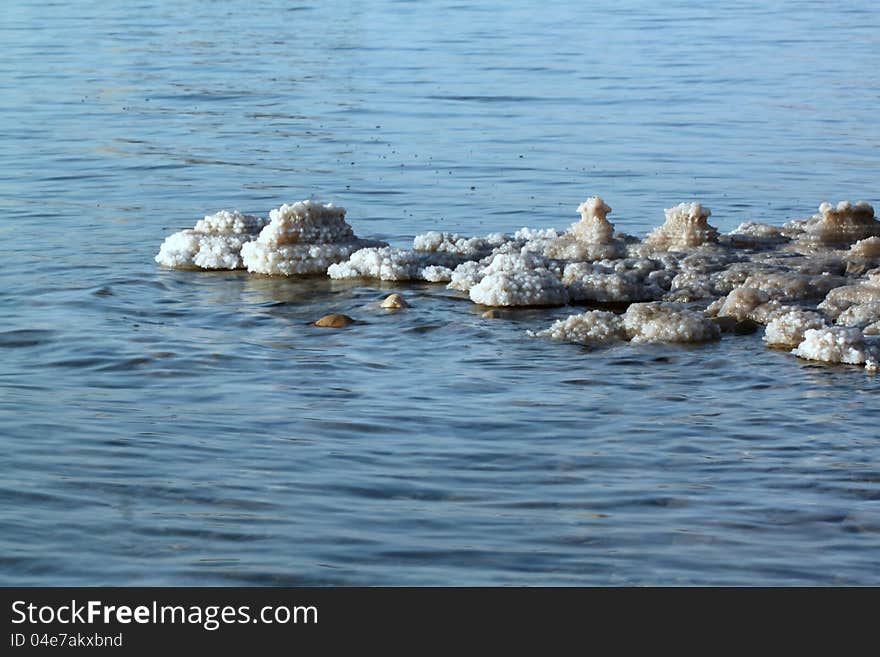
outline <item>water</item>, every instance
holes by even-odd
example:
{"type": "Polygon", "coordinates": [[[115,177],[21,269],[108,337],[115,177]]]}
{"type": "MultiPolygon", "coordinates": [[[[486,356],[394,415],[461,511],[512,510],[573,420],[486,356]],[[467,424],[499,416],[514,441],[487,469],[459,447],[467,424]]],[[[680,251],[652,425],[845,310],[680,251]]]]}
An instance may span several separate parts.
{"type": "Polygon", "coordinates": [[[613,206],[617,228],[639,234],[662,221],[662,209],[689,198],[704,201],[722,231],[748,219],[778,223],[812,213],[821,200],[863,199],[878,205],[880,14],[874,3],[787,2],[705,6],[700,3],[552,3],[524,2],[144,3],[12,1],[0,8],[0,118],[4,127],[0,161],[0,583],[10,585],[609,584],[880,584],[880,412],[875,401],[880,381],[858,368],[812,365],[761,345],[760,333],[701,347],[623,345],[599,351],[526,337],[569,310],[515,312],[491,322],[443,286],[362,284],[162,270],[151,259],[165,235],[223,207],[264,215],[283,202],[312,197],[344,205],[357,233],[405,246],[415,233],[438,228],[470,234],[570,224],[580,200],[599,193],[613,206]],[[334,310],[365,321],[344,331],[321,331],[307,324],[334,310]],[[368,306],[391,291],[403,291],[414,308],[391,316],[368,306]]]}

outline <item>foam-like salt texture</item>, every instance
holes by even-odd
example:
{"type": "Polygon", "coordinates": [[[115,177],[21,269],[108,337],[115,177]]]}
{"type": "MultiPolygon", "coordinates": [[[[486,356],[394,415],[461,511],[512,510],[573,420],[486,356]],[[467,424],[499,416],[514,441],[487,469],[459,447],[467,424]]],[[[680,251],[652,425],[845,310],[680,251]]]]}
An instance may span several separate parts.
{"type": "Polygon", "coordinates": [[[236,211],[222,210],[215,214],[206,216],[195,224],[194,228],[177,232],[167,237],[161,245],[155,261],[164,266],[175,268],[193,268],[227,270],[239,269],[243,267],[240,253],[244,244],[253,240],[268,221],[255,216],[242,214],[236,211]]]}
{"type": "Polygon", "coordinates": [[[818,313],[801,309],[793,309],[779,315],[767,324],[763,339],[768,345],[783,346],[797,346],[804,340],[806,331],[810,329],[818,329],[827,326],[824,318],[818,313]]]}
{"type": "Polygon", "coordinates": [[[868,344],[862,332],[858,328],[836,327],[809,329],[805,332],[804,339],[792,353],[800,358],[831,363],[841,363],[857,365],[866,365],[867,369],[874,371],[880,354],[877,344],[868,344]]]}
{"type": "Polygon", "coordinates": [[[274,275],[295,275],[324,274],[330,266],[345,259],[354,252],[365,247],[386,244],[371,240],[362,240],[356,237],[351,227],[345,220],[345,209],[331,204],[322,204],[307,200],[290,205],[286,204],[270,212],[270,222],[262,230],[257,239],[243,246],[241,252],[242,262],[250,272],[274,275]]]}

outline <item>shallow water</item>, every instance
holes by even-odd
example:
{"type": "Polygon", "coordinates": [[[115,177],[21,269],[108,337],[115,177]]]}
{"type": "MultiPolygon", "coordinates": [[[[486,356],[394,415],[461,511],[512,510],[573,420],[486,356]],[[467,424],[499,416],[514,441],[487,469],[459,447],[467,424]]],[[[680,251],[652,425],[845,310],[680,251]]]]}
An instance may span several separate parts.
{"type": "Polygon", "coordinates": [[[0,11],[3,147],[0,151],[0,446],[0,584],[880,584],[880,380],[858,368],[815,365],[763,346],[759,333],[700,347],[625,344],[596,350],[527,337],[571,309],[508,311],[496,321],[444,286],[375,284],[163,270],[151,260],[165,235],[223,207],[264,215],[283,202],[315,197],[344,205],[357,234],[406,246],[415,233],[438,228],[472,234],[571,224],[584,197],[602,194],[619,229],[642,235],[680,200],[701,199],[722,231],[748,220],[775,223],[810,215],[821,200],[863,199],[878,205],[880,14],[874,3],[741,3],[727,9],[683,3],[604,3],[587,13],[579,3],[374,2],[289,5],[277,2],[111,4],[13,2],[0,11]],[[327,312],[345,312],[363,321],[339,332],[307,325],[327,312]],[[405,294],[413,308],[391,315],[369,305],[394,290],[405,294]]]}

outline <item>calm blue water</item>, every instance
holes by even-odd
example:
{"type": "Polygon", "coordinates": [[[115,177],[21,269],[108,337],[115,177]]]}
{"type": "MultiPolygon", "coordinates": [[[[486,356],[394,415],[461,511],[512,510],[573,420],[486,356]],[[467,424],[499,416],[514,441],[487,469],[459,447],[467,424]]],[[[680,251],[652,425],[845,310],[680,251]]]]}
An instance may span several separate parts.
{"type": "Polygon", "coordinates": [[[223,207],[265,215],[283,202],[313,197],[342,204],[357,233],[405,245],[415,233],[438,228],[471,234],[570,224],[580,201],[595,193],[606,197],[618,228],[639,234],[662,221],[662,209],[691,198],[705,202],[722,231],[748,219],[776,223],[811,214],[822,200],[861,199],[880,205],[880,11],[875,2],[675,3],[487,2],[34,2],[11,0],[0,7],[0,456],[0,585],[609,584],[880,584],[880,380],[856,368],[815,366],[762,346],[759,333],[700,348],[626,345],[596,351],[526,337],[569,311],[520,311],[494,322],[441,286],[360,284],[162,270],[151,260],[165,235],[223,207]],[[306,324],[334,310],[365,321],[345,331],[321,331],[306,324]],[[368,305],[393,290],[405,293],[414,308],[395,315],[379,314],[368,305]]]}

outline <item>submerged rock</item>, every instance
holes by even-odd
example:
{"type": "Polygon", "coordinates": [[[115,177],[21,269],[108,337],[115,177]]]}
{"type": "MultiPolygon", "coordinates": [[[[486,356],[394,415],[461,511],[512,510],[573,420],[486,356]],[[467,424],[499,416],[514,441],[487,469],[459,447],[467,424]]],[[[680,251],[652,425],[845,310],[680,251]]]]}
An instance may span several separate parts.
{"type": "Polygon", "coordinates": [[[356,321],[347,315],[341,314],[331,314],[320,318],[313,324],[318,327],[331,328],[342,328],[352,324],[356,321]]]}
{"type": "Polygon", "coordinates": [[[409,303],[405,300],[403,296],[398,293],[393,293],[387,297],[380,303],[380,307],[387,309],[400,309],[409,307],[409,303]]]}

